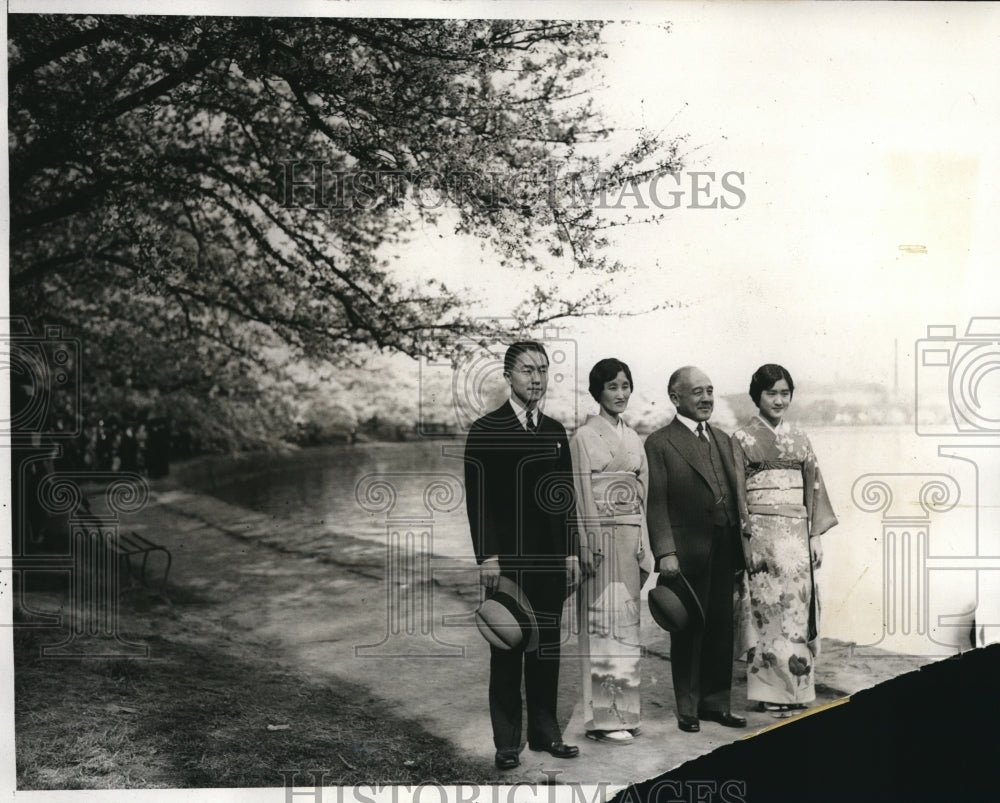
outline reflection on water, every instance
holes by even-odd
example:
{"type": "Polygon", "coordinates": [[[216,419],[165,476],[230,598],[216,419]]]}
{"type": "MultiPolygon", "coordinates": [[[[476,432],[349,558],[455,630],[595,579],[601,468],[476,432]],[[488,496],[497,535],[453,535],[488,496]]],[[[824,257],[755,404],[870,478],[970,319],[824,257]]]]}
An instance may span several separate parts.
{"type": "MultiPolygon", "coordinates": [[[[960,485],[974,490],[975,480],[970,468],[936,455],[938,440],[918,437],[912,429],[901,427],[830,427],[808,429],[840,524],[824,537],[825,562],[819,574],[823,611],[823,635],[867,645],[879,641],[885,619],[881,518],[876,514],[859,510],[852,501],[851,488],[861,474],[880,472],[939,472],[952,474],[960,485]]],[[[365,475],[390,472],[399,499],[393,515],[429,516],[421,504],[429,473],[450,473],[461,486],[462,461],[448,454],[461,454],[463,439],[311,449],[289,456],[270,459],[255,469],[222,479],[212,492],[226,501],[269,514],[295,527],[374,540],[384,545],[386,534],[385,513],[367,513],[354,497],[357,484],[365,475]]],[[[929,578],[930,620],[935,623],[940,615],[966,610],[974,602],[975,572],[940,572],[929,578]]],[[[974,508],[944,513],[932,522],[931,554],[976,554],[974,508]]],[[[472,558],[472,553],[464,502],[448,513],[434,513],[432,552],[443,557],[472,558]]]]}
{"type": "MultiPolygon", "coordinates": [[[[398,497],[392,516],[430,517],[422,501],[429,474],[444,473],[454,476],[458,487],[462,487],[463,465],[460,458],[444,455],[462,450],[463,441],[426,441],[392,444],[372,444],[304,450],[294,455],[268,459],[254,471],[220,479],[212,493],[226,501],[285,520],[292,527],[299,526],[327,531],[332,535],[344,534],[385,543],[385,513],[371,513],[362,508],[354,495],[358,484],[367,475],[389,473],[393,475],[390,481],[398,497]]],[[[472,558],[471,543],[463,500],[452,512],[433,512],[433,553],[443,556],[472,558]]]]}

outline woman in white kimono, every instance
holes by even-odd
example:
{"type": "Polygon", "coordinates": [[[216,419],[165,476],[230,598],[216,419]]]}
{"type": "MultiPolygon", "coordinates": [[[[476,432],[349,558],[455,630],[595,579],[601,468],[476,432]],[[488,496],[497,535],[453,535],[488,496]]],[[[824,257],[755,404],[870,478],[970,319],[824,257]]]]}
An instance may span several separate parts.
{"type": "Polygon", "coordinates": [[[600,407],[599,415],[589,415],[570,442],[576,488],[577,510],[581,536],[581,565],[585,581],[578,595],[581,605],[580,649],[582,654],[584,717],[588,738],[611,744],[629,744],[640,730],[639,671],[639,592],[652,567],[644,512],[648,475],[645,453],[639,437],[621,418],[633,389],[630,367],[613,357],[597,363],[590,372],[589,391],[600,407]]]}
{"type": "Polygon", "coordinates": [[[815,660],[819,653],[819,602],[814,574],[822,562],[821,534],[837,524],[808,436],[782,419],[792,400],[794,384],[788,371],[778,364],[762,365],[752,377],[749,393],[760,411],[731,437],[737,471],[737,487],[749,587],[749,610],[743,609],[745,620],[737,626],[748,642],[748,699],[759,701],[760,708],[779,718],[785,718],[815,699],[815,660]]]}

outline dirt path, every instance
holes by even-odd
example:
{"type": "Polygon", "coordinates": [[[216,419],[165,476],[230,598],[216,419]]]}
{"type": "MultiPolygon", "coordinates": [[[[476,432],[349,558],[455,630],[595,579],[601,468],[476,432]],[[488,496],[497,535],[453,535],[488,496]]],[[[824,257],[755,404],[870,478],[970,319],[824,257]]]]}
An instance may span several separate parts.
{"type": "MultiPolygon", "coordinates": [[[[384,581],[385,548],[355,538],[291,531],[280,521],[184,488],[163,484],[154,489],[149,506],[121,524],[167,546],[174,555],[170,583],[199,596],[198,614],[214,639],[224,632],[230,650],[270,651],[268,658],[334,686],[344,680],[361,685],[404,717],[416,721],[482,767],[484,780],[495,776],[487,706],[488,648],[468,618],[478,601],[475,573],[458,562],[429,585],[416,588],[384,581]],[[422,618],[418,607],[409,622],[417,629],[407,637],[405,618],[396,634],[387,609],[387,594],[396,594],[395,602],[432,606],[432,617],[422,618]],[[420,631],[421,621],[433,621],[442,645],[420,631]],[[438,627],[448,616],[452,627],[438,627]],[[448,654],[428,657],[428,651],[448,654]]],[[[749,730],[736,731],[706,722],[698,735],[679,732],[674,721],[667,636],[645,616],[641,633],[648,652],[642,666],[643,733],[631,746],[610,747],[585,740],[579,698],[579,663],[564,657],[560,694],[565,740],[580,745],[581,758],[565,762],[525,750],[520,769],[504,775],[505,780],[605,783],[615,787],[657,775],[690,759],[775,724],[775,719],[747,709],[743,664],[736,663],[733,710],[748,716],[749,730]]],[[[854,656],[847,645],[827,641],[818,668],[818,704],[831,701],[924,664],[928,659],[887,655],[864,659],[854,656]]]]}

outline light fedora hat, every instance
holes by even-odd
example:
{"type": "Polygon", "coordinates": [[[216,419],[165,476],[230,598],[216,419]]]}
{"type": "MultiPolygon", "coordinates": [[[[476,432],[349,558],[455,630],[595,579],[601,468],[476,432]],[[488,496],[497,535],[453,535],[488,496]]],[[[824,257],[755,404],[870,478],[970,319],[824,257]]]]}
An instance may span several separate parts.
{"type": "Polygon", "coordinates": [[[500,649],[509,650],[520,649],[531,651],[538,647],[538,625],[533,611],[521,588],[510,578],[501,576],[496,590],[490,597],[483,601],[475,613],[476,624],[483,637],[492,645],[500,649]]]}
{"type": "Polygon", "coordinates": [[[657,584],[648,594],[648,604],[653,618],[660,627],[672,633],[683,631],[690,625],[694,618],[704,623],[704,614],[697,596],[682,573],[672,578],[668,578],[660,574],[657,584]]]}

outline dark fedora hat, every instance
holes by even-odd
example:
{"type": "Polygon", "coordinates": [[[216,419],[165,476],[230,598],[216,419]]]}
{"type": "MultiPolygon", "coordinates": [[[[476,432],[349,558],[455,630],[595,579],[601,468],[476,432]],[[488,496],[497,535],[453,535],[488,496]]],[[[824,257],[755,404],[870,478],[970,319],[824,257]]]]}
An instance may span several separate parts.
{"type": "Polygon", "coordinates": [[[660,627],[672,633],[681,631],[688,627],[694,617],[703,623],[704,614],[697,596],[684,576],[680,573],[671,579],[660,573],[656,586],[648,594],[648,605],[653,618],[660,627]]]}
{"type": "Polygon", "coordinates": [[[491,645],[504,650],[522,649],[530,652],[538,647],[538,625],[533,611],[521,588],[510,578],[501,575],[496,591],[479,605],[475,613],[476,624],[481,634],[491,645]]]}

